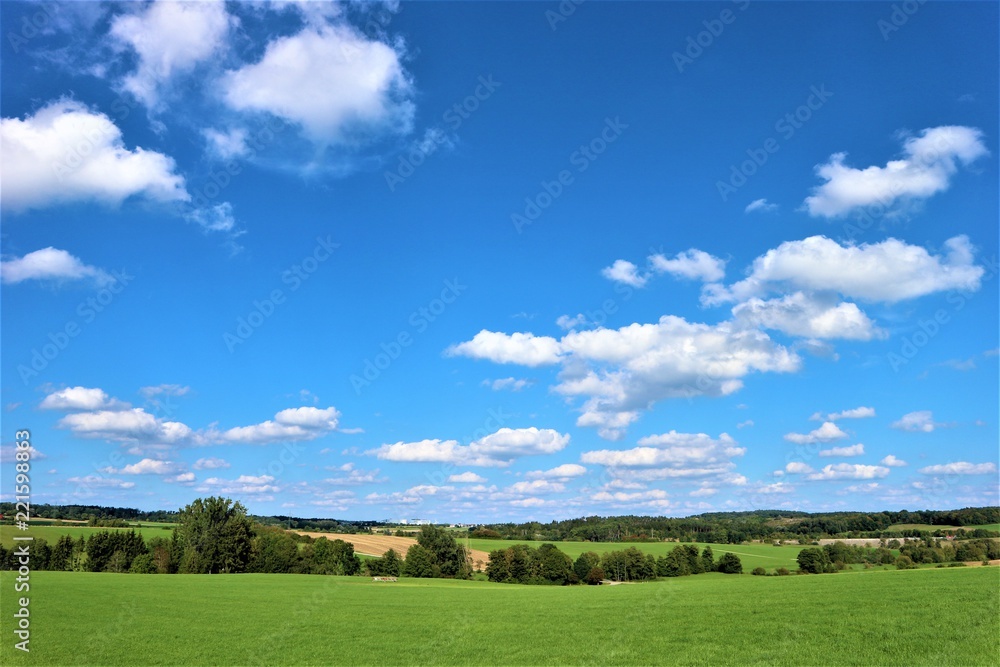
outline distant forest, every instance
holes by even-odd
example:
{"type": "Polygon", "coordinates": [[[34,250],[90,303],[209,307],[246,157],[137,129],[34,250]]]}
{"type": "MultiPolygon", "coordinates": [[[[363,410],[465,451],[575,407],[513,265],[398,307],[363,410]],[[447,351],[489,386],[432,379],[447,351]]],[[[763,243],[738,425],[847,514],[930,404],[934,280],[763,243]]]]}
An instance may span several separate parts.
{"type": "MultiPolygon", "coordinates": [[[[921,537],[938,531],[919,530],[887,531],[888,527],[897,524],[927,524],[937,526],[975,526],[1000,522],[1000,506],[937,511],[907,511],[812,513],[778,510],[762,510],[747,512],[708,513],[682,518],[639,516],[601,517],[597,516],[546,523],[531,522],[518,524],[508,523],[485,525],[472,531],[475,537],[521,540],[618,542],[623,541],[660,541],[667,539],[689,542],[725,543],[734,544],[755,540],[814,539],[837,537],[851,537],[873,538],[906,536],[921,537]]],[[[970,528],[968,537],[992,537],[997,532],[970,528]]],[[[941,534],[951,532],[943,528],[941,534]]]]}
{"type": "MultiPolygon", "coordinates": [[[[948,510],[812,513],[780,510],[710,513],[681,518],[646,516],[589,517],[545,523],[540,522],[483,524],[469,529],[473,537],[518,540],[618,542],[671,540],[723,544],[759,540],[842,538],[918,537],[953,532],[947,529],[887,531],[890,526],[897,524],[925,524],[933,526],[975,526],[1000,523],[1000,506],[948,510]]],[[[179,515],[177,511],[144,511],[128,508],[81,505],[42,505],[32,505],[32,517],[39,518],[104,521],[118,519],[130,521],[177,522],[179,515]]],[[[250,515],[251,520],[261,524],[295,530],[314,530],[343,533],[371,532],[388,524],[378,521],[250,515]]],[[[8,522],[14,518],[14,503],[0,502],[0,512],[8,522]]],[[[997,536],[997,532],[970,528],[965,536],[976,538],[997,536]]]]}

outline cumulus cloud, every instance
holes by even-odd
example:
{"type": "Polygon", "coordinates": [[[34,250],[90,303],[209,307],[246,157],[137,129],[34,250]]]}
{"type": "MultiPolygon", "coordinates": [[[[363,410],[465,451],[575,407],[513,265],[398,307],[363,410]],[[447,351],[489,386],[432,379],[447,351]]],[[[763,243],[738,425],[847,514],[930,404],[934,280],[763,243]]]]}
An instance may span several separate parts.
{"type": "Polygon", "coordinates": [[[194,463],[192,467],[197,470],[203,470],[222,469],[230,467],[230,463],[223,459],[212,457],[207,457],[205,458],[200,458],[194,463]]]}
{"type": "MultiPolygon", "coordinates": [[[[68,478],[68,482],[78,485],[83,490],[91,488],[106,488],[131,489],[136,486],[135,482],[128,482],[118,479],[93,474],[81,477],[77,476],[68,478]]],[[[81,495],[78,490],[77,495],[81,495]]]]}
{"type": "Polygon", "coordinates": [[[722,280],[725,274],[725,261],[698,249],[689,249],[670,259],[661,254],[650,255],[649,260],[652,270],[658,273],[667,273],[677,278],[707,282],[716,282],[722,280]]]}
{"type": "Polygon", "coordinates": [[[762,212],[769,212],[779,209],[777,204],[768,203],[767,199],[762,198],[760,199],[756,199],[746,206],[745,213],[750,213],[759,211],[762,212]]]}
{"type": "Polygon", "coordinates": [[[85,264],[78,258],[65,251],[50,246],[27,254],[22,257],[11,257],[0,261],[0,279],[5,284],[15,284],[30,280],[63,282],[68,281],[88,281],[100,286],[110,283],[115,279],[102,269],[85,264]]]}
{"type": "Polygon", "coordinates": [[[765,300],[755,297],[737,305],[732,310],[735,321],[747,326],[776,330],[797,337],[821,339],[870,340],[874,338],[885,338],[888,334],[881,329],[854,303],[839,302],[834,295],[813,295],[799,291],[782,297],[765,300]]]}
{"type": "Polygon", "coordinates": [[[450,346],[446,351],[447,356],[465,356],[481,359],[487,359],[496,363],[511,363],[533,367],[557,363],[560,356],[559,342],[554,338],[525,333],[507,334],[482,330],[469,341],[450,346]]]}
{"type": "Polygon", "coordinates": [[[932,412],[928,410],[921,410],[908,413],[904,415],[898,420],[891,424],[892,428],[909,432],[923,432],[928,433],[933,431],[942,424],[934,422],[932,412]]]}
{"type": "Polygon", "coordinates": [[[563,464],[554,468],[543,471],[530,471],[524,474],[527,479],[558,479],[565,480],[582,476],[587,473],[587,469],[583,466],[576,464],[563,464]]]}
{"type": "Polygon", "coordinates": [[[300,126],[308,139],[320,144],[353,143],[384,133],[405,133],[411,130],[415,108],[412,102],[412,84],[402,65],[400,49],[378,41],[369,40],[348,25],[309,25],[296,35],[276,38],[268,44],[260,60],[224,74],[220,82],[223,99],[232,109],[243,112],[265,112],[300,126]]]}
{"type": "Polygon", "coordinates": [[[386,444],[365,453],[385,460],[407,462],[445,462],[476,467],[501,467],[509,465],[518,457],[554,453],[566,448],[571,436],[562,434],[554,430],[532,427],[519,429],[503,428],[467,445],[462,445],[454,440],[429,439],[415,442],[398,442],[394,444],[386,444]]]}
{"type": "MultiPolygon", "coordinates": [[[[202,493],[260,496],[279,492],[280,488],[273,484],[275,477],[268,475],[255,476],[247,475],[241,475],[236,479],[209,478],[203,481],[201,485],[197,490],[202,493]]],[[[259,500],[265,500],[265,497],[260,497],[259,500]]]]}
{"type": "Polygon", "coordinates": [[[827,421],[817,428],[807,434],[789,433],[784,436],[784,439],[795,444],[805,444],[826,443],[847,437],[847,433],[841,430],[835,423],[827,421]]]}
{"type": "Polygon", "coordinates": [[[831,421],[835,421],[841,419],[852,419],[871,418],[877,416],[874,407],[858,406],[860,407],[827,414],[826,420],[831,421]]]}
{"type": "Polygon", "coordinates": [[[865,452],[863,444],[859,443],[854,445],[845,447],[835,447],[828,449],[822,450],[818,453],[820,457],[851,457],[864,455],[865,452]]]}
{"type": "Polygon", "coordinates": [[[881,465],[891,467],[903,467],[907,465],[907,462],[900,459],[895,456],[890,454],[883,458],[880,462],[881,465]]]}
{"type": "Polygon", "coordinates": [[[159,419],[140,408],[119,410],[101,410],[71,414],[63,417],[58,423],[60,427],[69,429],[77,437],[93,439],[97,438],[124,443],[159,444],[169,445],[182,443],[193,435],[192,429],[183,423],[159,419]]]}
{"type": "MultiPolygon", "coordinates": [[[[814,470],[807,464],[803,462],[794,461],[787,463],[784,472],[791,474],[805,474],[814,472],[814,470]]],[[[775,471],[779,473],[783,471],[775,471]]]]}
{"type": "Polygon", "coordinates": [[[584,463],[601,465],[611,468],[631,468],[635,467],[658,468],[664,478],[671,476],[670,471],[676,476],[696,476],[722,473],[732,468],[732,459],[743,455],[746,450],[727,434],[723,432],[716,440],[703,433],[694,434],[671,431],[664,434],[649,436],[639,439],[638,447],[622,450],[597,450],[582,452],[580,460],[584,463]]]}
{"type": "Polygon", "coordinates": [[[42,409],[49,409],[69,411],[75,411],[127,409],[129,405],[111,397],[102,389],[77,386],[54,391],[46,396],[38,406],[42,409]]]}
{"type": "Polygon", "coordinates": [[[453,483],[485,483],[487,479],[471,471],[468,471],[463,473],[450,475],[447,481],[453,483]]]}
{"type": "Polygon", "coordinates": [[[639,412],[661,399],[728,395],[742,388],[742,378],[753,372],[793,372],[799,369],[800,358],[784,347],[776,344],[763,332],[733,326],[729,323],[714,325],[691,323],[677,316],[663,316],[657,323],[628,325],[619,329],[600,329],[567,333],[561,340],[518,333],[512,335],[482,331],[471,341],[450,347],[448,353],[504,363],[518,363],[531,366],[561,362],[564,367],[554,391],[566,396],[585,398],[577,425],[597,428],[600,435],[608,439],[620,438],[629,424],[638,419],[639,412]]]}
{"type": "Polygon", "coordinates": [[[24,119],[4,118],[0,121],[0,142],[4,157],[0,165],[0,178],[4,185],[2,203],[4,208],[17,211],[71,202],[92,201],[118,206],[127,198],[136,196],[160,202],[187,202],[191,197],[186,191],[183,177],[177,174],[174,160],[166,155],[138,147],[131,151],[125,147],[121,131],[105,114],[92,111],[80,102],[62,99],[50,103],[24,119]]]}
{"type": "Polygon", "coordinates": [[[614,282],[625,284],[635,287],[641,288],[647,283],[647,277],[639,274],[637,266],[629,261],[618,259],[609,267],[602,269],[602,275],[606,278],[614,282]]]}
{"type": "Polygon", "coordinates": [[[526,495],[557,493],[565,490],[565,484],[544,479],[536,479],[531,481],[523,481],[517,482],[506,488],[506,491],[513,494],[526,495]]]}
{"type": "Polygon", "coordinates": [[[958,235],[944,242],[944,255],[933,255],[923,248],[891,238],[875,244],[843,245],[823,236],[814,236],[798,241],[789,241],[755,259],[747,278],[728,287],[717,284],[706,286],[702,295],[703,305],[715,305],[735,301],[740,302],[774,292],[789,293],[800,291],[817,294],[836,293],[844,297],[866,301],[891,303],[949,290],[975,291],[979,288],[984,269],[974,264],[974,249],[966,235],[958,235]]]}
{"type": "Polygon", "coordinates": [[[960,164],[966,166],[989,154],[982,140],[983,133],[977,128],[958,126],[941,126],[922,130],[919,134],[905,139],[901,158],[889,161],[884,167],[876,166],[859,169],[845,165],[847,153],[834,153],[828,162],[815,167],[817,174],[823,181],[805,201],[806,210],[813,216],[831,218],[844,216],[860,208],[877,204],[894,211],[947,190],[960,164]]]}
{"type": "Polygon", "coordinates": [[[176,2],[168,0],[157,0],[134,13],[117,15],[112,21],[109,33],[121,46],[133,50],[137,57],[137,69],[123,80],[123,88],[151,109],[159,107],[161,91],[176,76],[189,72],[201,63],[217,55],[224,49],[229,29],[237,21],[228,15],[223,2],[176,2]]]}
{"type": "Polygon", "coordinates": [[[838,463],[840,464],[829,464],[823,467],[821,471],[808,475],[807,479],[812,480],[866,479],[885,478],[890,472],[889,467],[859,464],[838,463]]]}
{"type": "Polygon", "coordinates": [[[934,475],[966,475],[997,474],[997,465],[991,462],[978,464],[962,461],[952,463],[928,466],[920,469],[919,472],[923,474],[934,475]]]}
{"type": "Polygon", "coordinates": [[[105,472],[112,474],[122,474],[133,475],[154,474],[161,475],[178,473],[178,465],[171,461],[144,458],[140,461],[133,464],[127,465],[119,469],[110,469],[105,472]]]}
{"type": "Polygon", "coordinates": [[[219,438],[222,442],[233,443],[262,444],[272,442],[292,440],[298,441],[315,439],[335,430],[339,422],[340,413],[334,406],[323,409],[310,406],[282,410],[276,414],[274,420],[268,420],[255,425],[231,428],[221,433],[219,438]]]}

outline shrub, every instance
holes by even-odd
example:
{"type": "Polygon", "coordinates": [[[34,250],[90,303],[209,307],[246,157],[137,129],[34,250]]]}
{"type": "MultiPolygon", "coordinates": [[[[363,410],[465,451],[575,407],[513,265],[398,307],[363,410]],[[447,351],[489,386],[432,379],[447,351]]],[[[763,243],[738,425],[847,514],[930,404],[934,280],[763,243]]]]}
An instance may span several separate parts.
{"type": "Polygon", "coordinates": [[[586,583],[589,585],[600,585],[605,578],[604,570],[599,566],[593,566],[585,578],[586,583]]]}
{"type": "Polygon", "coordinates": [[[759,567],[755,567],[752,571],[751,574],[757,576],[762,576],[766,575],[766,571],[765,568],[758,566],[759,567]]]}
{"type": "Polygon", "coordinates": [[[726,552],[719,560],[717,564],[717,571],[726,574],[742,574],[742,564],[738,556],[730,552],[726,552]]]}
{"type": "Polygon", "coordinates": [[[914,569],[917,567],[915,563],[909,557],[905,555],[900,555],[896,560],[896,568],[900,570],[907,569],[914,569]]]}
{"type": "Polygon", "coordinates": [[[782,567],[780,567],[775,570],[776,575],[781,576],[786,576],[790,575],[790,571],[786,568],[782,567]]]}

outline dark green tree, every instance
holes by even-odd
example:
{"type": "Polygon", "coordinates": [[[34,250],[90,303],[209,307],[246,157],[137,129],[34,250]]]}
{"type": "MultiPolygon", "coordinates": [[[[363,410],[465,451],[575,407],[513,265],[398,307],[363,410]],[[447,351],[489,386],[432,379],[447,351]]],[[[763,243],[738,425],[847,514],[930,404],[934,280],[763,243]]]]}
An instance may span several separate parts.
{"type": "Polygon", "coordinates": [[[739,557],[735,554],[730,552],[725,552],[720,558],[716,567],[717,571],[726,574],[742,574],[742,564],[739,557]]]}
{"type": "Polygon", "coordinates": [[[592,569],[600,565],[600,555],[593,551],[589,551],[581,554],[574,563],[574,571],[580,580],[585,580],[592,569]]]}
{"type": "Polygon", "coordinates": [[[253,532],[252,525],[242,504],[223,497],[210,497],[203,499],[199,498],[181,510],[179,516],[179,524],[175,530],[183,547],[183,555],[180,570],[187,573],[238,573],[246,571],[251,556],[253,532]]]}
{"type": "Polygon", "coordinates": [[[435,576],[435,570],[433,556],[429,550],[419,544],[414,544],[408,549],[405,560],[404,572],[407,576],[421,578],[430,578],[435,576]]]}

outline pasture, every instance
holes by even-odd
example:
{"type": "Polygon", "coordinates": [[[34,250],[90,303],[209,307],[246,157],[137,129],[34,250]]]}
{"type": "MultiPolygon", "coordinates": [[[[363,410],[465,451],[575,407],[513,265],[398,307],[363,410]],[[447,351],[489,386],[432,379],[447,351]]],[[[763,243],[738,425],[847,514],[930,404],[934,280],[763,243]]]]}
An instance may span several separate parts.
{"type": "MultiPolygon", "coordinates": [[[[700,551],[710,545],[717,560],[724,552],[732,552],[739,556],[743,565],[744,571],[748,572],[759,565],[770,571],[779,567],[785,567],[791,570],[797,569],[796,557],[803,547],[795,545],[775,546],[763,544],[746,544],[736,545],[695,543],[700,551]]],[[[667,542],[552,542],[562,551],[575,560],[582,553],[592,551],[601,554],[611,551],[621,550],[634,546],[644,553],[657,557],[664,556],[681,544],[691,543],[667,542]]],[[[546,542],[534,541],[520,541],[481,539],[471,539],[470,543],[473,549],[489,552],[493,550],[506,548],[515,544],[527,544],[536,548],[546,542]]],[[[467,542],[461,539],[462,545],[467,542]]]]}
{"type": "Polygon", "coordinates": [[[917,530],[929,532],[933,532],[938,530],[953,531],[961,529],[968,531],[972,531],[978,528],[994,531],[1000,531],[1000,523],[963,526],[939,525],[907,523],[902,523],[889,526],[886,531],[899,532],[907,530],[917,530]]]}
{"type": "Polygon", "coordinates": [[[5,665],[310,664],[377,665],[744,664],[793,665],[826,664],[995,665],[1000,648],[1000,568],[955,568],[900,571],[860,571],[818,576],[759,577],[713,574],[632,585],[589,587],[526,586],[457,581],[401,579],[398,583],[372,583],[369,579],[296,575],[135,575],[41,572],[31,574],[31,654],[14,650],[11,630],[15,573],[0,572],[2,591],[0,663],[5,665]]]}
{"type": "Polygon", "coordinates": [[[55,525],[51,524],[32,524],[27,531],[22,531],[12,525],[0,525],[0,545],[10,549],[14,543],[13,537],[17,535],[22,536],[29,535],[36,539],[43,538],[51,545],[55,544],[62,535],[70,535],[74,540],[81,536],[87,539],[96,532],[107,531],[125,531],[133,529],[142,535],[147,542],[154,537],[170,538],[175,524],[161,524],[146,522],[125,528],[92,527],[76,524],[55,525]]]}

